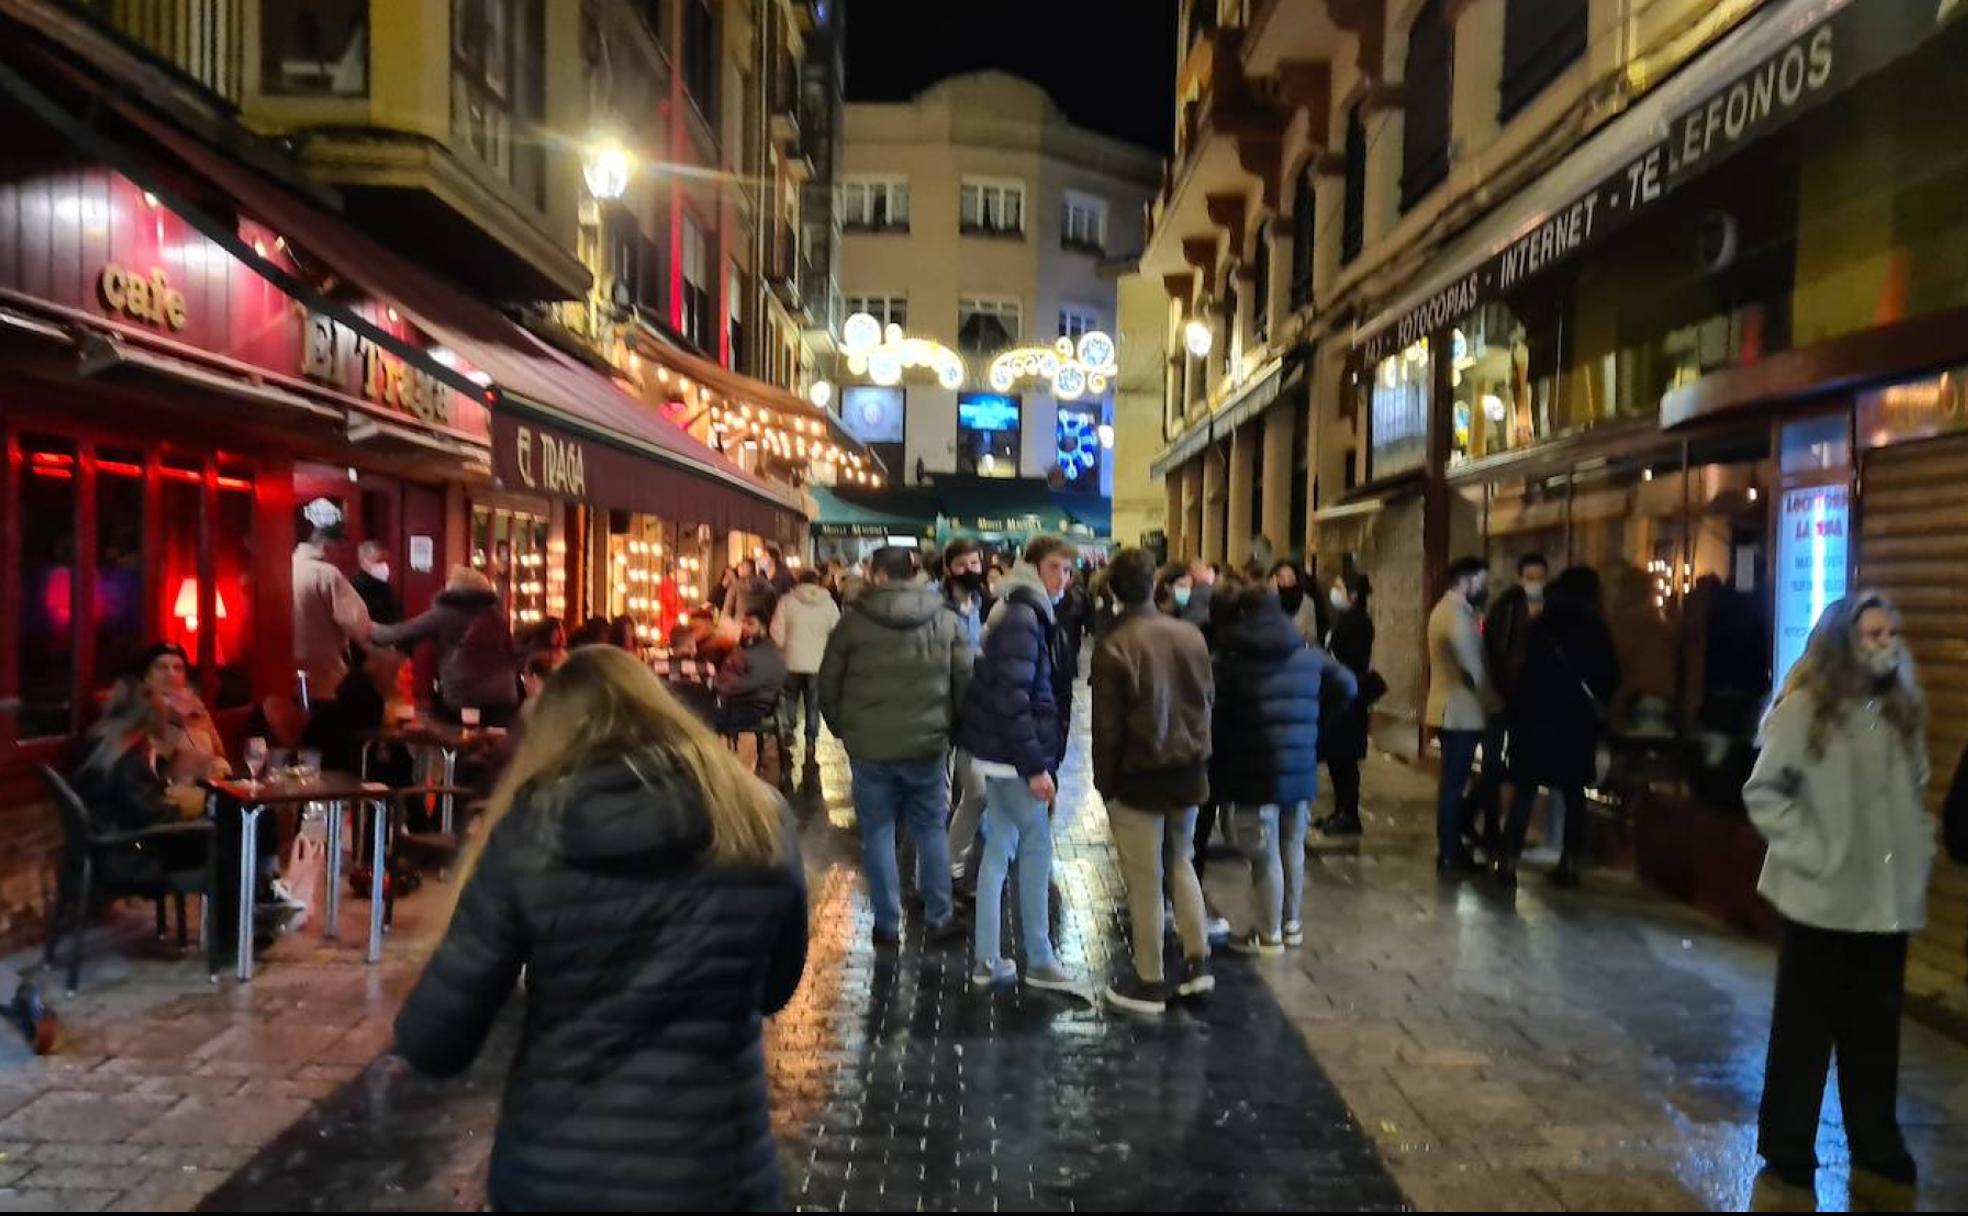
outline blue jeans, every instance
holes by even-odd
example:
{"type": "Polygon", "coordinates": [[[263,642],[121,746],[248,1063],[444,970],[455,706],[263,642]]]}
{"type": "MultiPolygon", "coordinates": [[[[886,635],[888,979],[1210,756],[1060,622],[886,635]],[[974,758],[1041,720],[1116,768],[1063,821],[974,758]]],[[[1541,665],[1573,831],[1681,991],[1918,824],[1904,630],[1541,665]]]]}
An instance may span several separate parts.
{"type": "Polygon", "coordinates": [[[852,762],[852,789],[876,931],[884,933],[899,932],[902,916],[896,834],[898,821],[905,825],[917,853],[917,890],[923,902],[925,918],[930,925],[946,924],[954,915],[946,821],[948,802],[947,774],[943,757],[882,763],[852,762]]]}
{"type": "Polygon", "coordinates": [[[976,886],[975,951],[979,962],[1000,959],[1003,892],[1012,861],[1017,861],[1020,929],[1028,969],[1052,967],[1056,962],[1050,938],[1050,876],[1052,857],[1051,825],[1045,801],[1034,796],[1023,778],[990,777],[986,779],[984,823],[985,847],[982,867],[976,886]]]}
{"type": "Polygon", "coordinates": [[[1478,746],[1485,732],[1478,730],[1445,730],[1439,732],[1442,760],[1437,809],[1438,860],[1455,860],[1465,855],[1461,839],[1469,808],[1466,793],[1478,746]]]}

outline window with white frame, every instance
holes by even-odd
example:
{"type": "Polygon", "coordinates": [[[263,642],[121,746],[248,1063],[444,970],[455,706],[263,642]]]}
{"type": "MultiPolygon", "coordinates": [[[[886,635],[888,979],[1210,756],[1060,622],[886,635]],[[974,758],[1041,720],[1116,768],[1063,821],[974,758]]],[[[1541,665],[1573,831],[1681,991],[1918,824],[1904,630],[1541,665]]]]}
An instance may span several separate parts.
{"type": "Polygon", "coordinates": [[[841,214],[843,227],[866,230],[907,230],[909,226],[909,187],[906,177],[864,177],[845,179],[841,187],[841,214]]]}
{"type": "Polygon", "coordinates": [[[959,300],[958,346],[965,354],[976,355],[990,354],[1016,344],[1019,339],[1021,306],[1016,298],[965,297],[959,300]]]}
{"type": "Polygon", "coordinates": [[[677,329],[701,350],[709,350],[711,346],[712,324],[712,282],[710,275],[708,244],[703,230],[687,215],[682,222],[682,252],[683,308],[677,329]]]}
{"type": "Polygon", "coordinates": [[[1062,205],[1061,247],[1099,252],[1104,249],[1106,206],[1104,200],[1076,191],[1065,192],[1062,205]]]}
{"type": "Polygon", "coordinates": [[[1019,234],[1023,232],[1025,191],[1022,183],[1014,181],[967,179],[961,184],[960,199],[961,230],[966,233],[991,234],[1019,234]]]}
{"type": "Polygon", "coordinates": [[[846,315],[850,316],[860,312],[866,312],[882,323],[884,329],[891,323],[907,328],[907,296],[892,296],[849,296],[844,300],[846,315]]]}
{"type": "Polygon", "coordinates": [[[1076,340],[1086,333],[1100,328],[1099,314],[1091,308],[1071,304],[1062,306],[1059,312],[1058,336],[1071,338],[1076,340]]]}

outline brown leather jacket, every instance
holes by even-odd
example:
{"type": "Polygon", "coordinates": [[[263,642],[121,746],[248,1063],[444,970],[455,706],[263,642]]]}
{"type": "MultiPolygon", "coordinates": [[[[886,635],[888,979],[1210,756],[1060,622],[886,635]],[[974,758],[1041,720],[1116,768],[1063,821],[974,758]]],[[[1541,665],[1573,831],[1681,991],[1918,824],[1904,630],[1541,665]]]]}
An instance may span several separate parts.
{"type": "Polygon", "coordinates": [[[1092,759],[1095,786],[1104,798],[1144,810],[1182,811],[1207,800],[1214,688],[1210,657],[1200,629],[1145,605],[1126,609],[1099,644],[1092,663],[1092,759]]]}

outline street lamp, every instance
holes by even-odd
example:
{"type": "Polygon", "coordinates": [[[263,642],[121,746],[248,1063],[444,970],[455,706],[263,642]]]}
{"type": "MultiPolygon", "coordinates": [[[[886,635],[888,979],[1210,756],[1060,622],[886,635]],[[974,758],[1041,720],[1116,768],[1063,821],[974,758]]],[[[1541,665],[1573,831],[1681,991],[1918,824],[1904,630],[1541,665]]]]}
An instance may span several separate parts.
{"type": "Polygon", "coordinates": [[[1213,333],[1209,325],[1200,318],[1191,318],[1184,327],[1184,340],[1187,351],[1196,358],[1204,358],[1208,356],[1213,346],[1213,333]]]}
{"type": "Polygon", "coordinates": [[[628,149],[617,140],[610,138],[591,143],[583,153],[583,175],[590,194],[600,200],[620,199],[625,192],[635,167],[635,162],[628,149]]]}

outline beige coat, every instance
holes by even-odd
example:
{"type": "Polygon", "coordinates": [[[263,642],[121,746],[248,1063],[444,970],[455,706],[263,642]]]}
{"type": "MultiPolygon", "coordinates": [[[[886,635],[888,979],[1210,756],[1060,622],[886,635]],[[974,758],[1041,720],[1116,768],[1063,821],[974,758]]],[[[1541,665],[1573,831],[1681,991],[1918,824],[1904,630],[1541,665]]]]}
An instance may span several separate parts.
{"type": "Polygon", "coordinates": [[[292,564],[292,589],[294,609],[294,655],[297,669],[306,673],[310,700],[332,698],[347,670],[345,655],[349,642],[367,643],[373,626],[365,604],[346,576],[326,558],[322,548],[304,540],[295,547],[292,564]]]}
{"type": "Polygon", "coordinates": [[[1477,731],[1485,729],[1488,712],[1497,705],[1497,698],[1487,672],[1476,612],[1462,595],[1451,589],[1436,605],[1429,618],[1427,632],[1430,681],[1425,724],[1438,729],[1477,731]]]}

